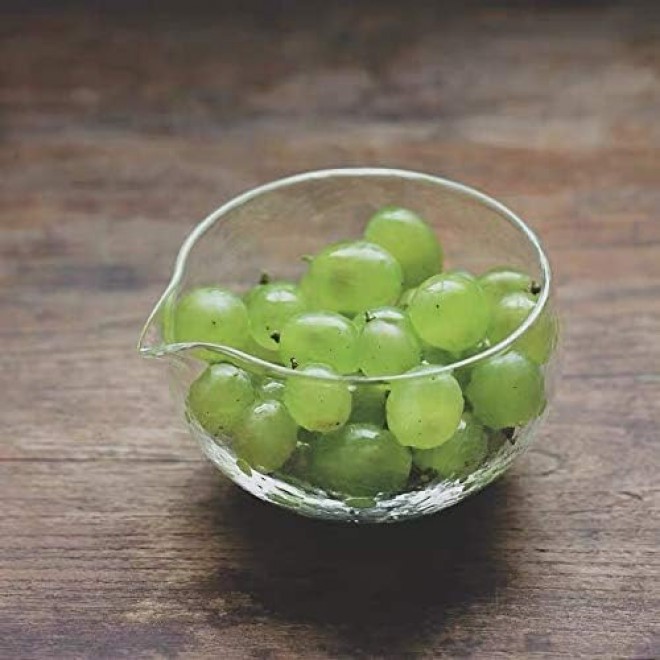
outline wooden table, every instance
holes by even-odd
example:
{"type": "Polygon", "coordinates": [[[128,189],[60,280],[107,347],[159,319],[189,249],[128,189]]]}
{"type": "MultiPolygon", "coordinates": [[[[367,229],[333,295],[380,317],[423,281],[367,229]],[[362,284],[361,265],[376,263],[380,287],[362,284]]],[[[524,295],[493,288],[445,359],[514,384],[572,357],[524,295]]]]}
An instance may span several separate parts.
{"type": "Polygon", "coordinates": [[[1,66],[0,399],[0,658],[165,658],[410,657],[414,656],[651,658],[660,656],[658,457],[660,417],[660,16],[657,3],[516,3],[508,8],[458,3],[245,2],[229,4],[188,2],[147,11],[129,4],[3,5],[1,66]],[[533,450],[498,484],[454,509],[418,523],[356,529],[304,520],[258,503],[219,477],[194,446],[172,411],[159,365],[140,360],[133,349],[141,323],[168,276],[177,247],[196,221],[228,197],[259,183],[304,169],[353,164],[393,165],[437,173],[489,190],[532,221],[553,257],[564,321],[564,375],[552,415],[533,450]]]}

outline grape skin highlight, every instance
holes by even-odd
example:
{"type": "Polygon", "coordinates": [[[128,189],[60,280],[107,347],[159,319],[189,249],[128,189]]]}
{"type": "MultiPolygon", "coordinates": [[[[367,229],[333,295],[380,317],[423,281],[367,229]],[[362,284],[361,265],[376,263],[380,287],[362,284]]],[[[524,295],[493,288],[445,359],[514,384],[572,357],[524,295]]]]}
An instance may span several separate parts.
{"type": "Polygon", "coordinates": [[[282,400],[284,392],[285,385],[282,381],[267,377],[260,383],[257,389],[257,395],[264,400],[272,399],[277,400],[282,400]]]}
{"type": "Polygon", "coordinates": [[[382,306],[367,310],[356,315],[353,320],[355,325],[358,330],[362,330],[365,326],[367,322],[376,319],[387,321],[394,324],[404,326],[412,331],[414,331],[408,315],[405,311],[393,306],[382,306]]]}

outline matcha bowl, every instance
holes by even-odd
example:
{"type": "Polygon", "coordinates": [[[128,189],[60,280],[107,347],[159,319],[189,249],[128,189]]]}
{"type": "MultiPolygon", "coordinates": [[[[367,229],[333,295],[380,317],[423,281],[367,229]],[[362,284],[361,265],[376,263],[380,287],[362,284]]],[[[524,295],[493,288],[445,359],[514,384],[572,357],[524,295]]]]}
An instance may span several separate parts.
{"type": "Polygon", "coordinates": [[[143,328],[137,348],[144,357],[161,359],[167,367],[176,410],[205,455],[226,476],[254,496],[305,516],[348,522],[394,522],[437,512],[456,503],[497,479],[532,442],[551,400],[556,378],[558,323],[552,304],[550,264],[537,237],[517,215],[491,197],[464,185],[430,175],[394,169],[358,168],[308,172],[257,187],[227,202],[199,223],[181,246],[170,281],[143,328]]]}

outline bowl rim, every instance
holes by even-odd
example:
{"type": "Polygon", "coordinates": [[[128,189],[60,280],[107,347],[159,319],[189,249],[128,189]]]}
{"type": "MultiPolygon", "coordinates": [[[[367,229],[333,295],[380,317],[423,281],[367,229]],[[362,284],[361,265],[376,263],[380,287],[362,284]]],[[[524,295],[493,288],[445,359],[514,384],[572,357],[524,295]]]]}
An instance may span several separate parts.
{"type": "Polygon", "coordinates": [[[259,185],[235,196],[214,210],[194,227],[181,245],[176,258],[171,279],[146,320],[139,337],[137,348],[144,357],[162,357],[200,348],[205,348],[226,356],[246,365],[256,367],[274,376],[338,381],[358,385],[374,385],[405,381],[451,373],[457,369],[473,365],[502,352],[508,348],[531,328],[545,309],[549,300],[552,280],[552,273],[549,261],[541,242],[533,230],[514,212],[496,199],[476,188],[439,176],[411,170],[382,167],[349,167],[306,171],[259,185]],[[273,363],[232,347],[203,342],[168,343],[148,347],[145,342],[149,329],[161,312],[171,294],[179,285],[185,270],[189,253],[208,230],[233,210],[265,194],[307,181],[346,177],[390,177],[433,184],[482,204],[507,221],[525,237],[535,252],[543,278],[542,287],[531,313],[519,327],[499,342],[478,353],[446,365],[430,365],[422,371],[387,376],[333,375],[308,374],[301,370],[273,363]]]}

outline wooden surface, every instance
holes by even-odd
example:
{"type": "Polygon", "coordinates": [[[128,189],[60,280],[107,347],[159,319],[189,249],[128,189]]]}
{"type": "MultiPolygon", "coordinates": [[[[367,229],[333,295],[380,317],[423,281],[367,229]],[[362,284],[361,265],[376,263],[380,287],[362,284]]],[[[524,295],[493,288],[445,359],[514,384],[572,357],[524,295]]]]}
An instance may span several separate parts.
{"type": "Polygon", "coordinates": [[[660,12],[658,3],[516,3],[510,6],[397,2],[264,2],[180,4],[179,10],[141,5],[51,3],[2,5],[0,68],[1,151],[0,206],[0,658],[30,658],[549,657],[659,657],[660,221],[660,12]],[[177,247],[194,223],[228,197],[258,183],[304,169],[354,164],[393,165],[437,173],[484,188],[530,219],[553,256],[564,323],[564,375],[551,417],[533,450],[497,485],[453,510],[414,524],[360,529],[310,522],[267,507],[229,485],[204,461],[172,412],[160,365],[139,360],[133,348],[141,323],[167,278],[177,247]]]}

